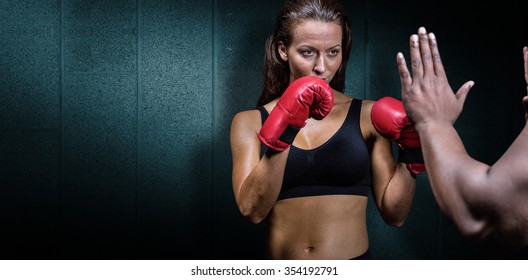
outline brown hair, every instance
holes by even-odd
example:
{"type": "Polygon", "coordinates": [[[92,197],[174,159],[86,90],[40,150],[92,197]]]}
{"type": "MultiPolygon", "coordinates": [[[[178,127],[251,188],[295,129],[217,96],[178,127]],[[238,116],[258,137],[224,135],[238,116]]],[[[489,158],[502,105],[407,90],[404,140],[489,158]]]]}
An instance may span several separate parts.
{"type": "Polygon", "coordinates": [[[265,44],[264,71],[264,82],[261,94],[257,102],[257,106],[261,106],[280,96],[285,91],[289,84],[289,80],[290,72],[288,63],[282,60],[278,52],[278,43],[281,42],[287,47],[291,44],[293,28],[300,22],[304,20],[313,20],[325,22],[337,22],[342,28],[342,44],[343,48],[341,65],[329,85],[334,89],[343,92],[345,83],[346,69],[350,55],[351,45],[351,38],[350,25],[344,9],[337,0],[287,0],[277,17],[273,34],[269,36],[265,44]]]}

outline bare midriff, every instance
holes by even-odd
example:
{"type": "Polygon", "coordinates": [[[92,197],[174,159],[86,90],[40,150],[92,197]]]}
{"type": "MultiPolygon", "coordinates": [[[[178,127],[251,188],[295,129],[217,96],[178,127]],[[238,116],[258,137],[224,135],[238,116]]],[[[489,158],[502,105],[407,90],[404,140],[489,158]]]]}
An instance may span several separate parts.
{"type": "Polygon", "coordinates": [[[267,246],[269,259],[350,259],[361,255],[368,250],[368,237],[366,225],[366,207],[368,198],[364,196],[348,195],[324,195],[286,199],[278,201],[268,216],[268,242],[267,246]]]}

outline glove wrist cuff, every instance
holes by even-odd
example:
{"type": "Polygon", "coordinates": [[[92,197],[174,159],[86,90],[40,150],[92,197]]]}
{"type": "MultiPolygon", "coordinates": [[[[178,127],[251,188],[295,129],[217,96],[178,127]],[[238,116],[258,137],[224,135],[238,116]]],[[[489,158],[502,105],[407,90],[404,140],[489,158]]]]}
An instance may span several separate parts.
{"type": "Polygon", "coordinates": [[[279,140],[290,145],[292,144],[296,136],[300,130],[299,128],[289,125],[288,125],[285,130],[278,139],[279,140]]]}
{"type": "Polygon", "coordinates": [[[413,148],[411,149],[399,149],[398,158],[398,162],[403,162],[409,164],[424,164],[423,154],[422,153],[422,149],[420,148],[413,148]]]}

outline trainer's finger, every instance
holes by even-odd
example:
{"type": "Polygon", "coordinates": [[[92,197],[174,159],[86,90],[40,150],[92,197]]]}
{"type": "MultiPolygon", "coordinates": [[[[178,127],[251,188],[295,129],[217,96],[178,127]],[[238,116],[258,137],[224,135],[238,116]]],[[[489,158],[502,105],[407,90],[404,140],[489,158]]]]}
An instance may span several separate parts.
{"type": "Polygon", "coordinates": [[[434,68],[432,60],[432,56],[430,47],[429,42],[429,37],[428,37],[426,29],[424,27],[420,27],[418,31],[420,49],[422,60],[424,71],[424,76],[429,75],[434,75],[434,68]]]}
{"type": "Polygon", "coordinates": [[[446,76],[445,72],[438,47],[436,38],[434,34],[435,33],[429,33],[429,41],[432,55],[432,59],[434,68],[434,71],[437,76],[441,76],[444,77],[446,76]]]}
{"type": "Polygon", "coordinates": [[[423,66],[420,52],[418,39],[418,35],[414,34],[410,36],[410,51],[411,63],[412,71],[414,79],[421,78],[423,77],[423,66]]]}
{"type": "Polygon", "coordinates": [[[412,82],[412,77],[411,79],[410,73],[407,67],[405,59],[402,53],[398,51],[396,58],[397,65],[400,76],[400,78],[402,86],[402,90],[407,88],[411,86],[412,82]]]}

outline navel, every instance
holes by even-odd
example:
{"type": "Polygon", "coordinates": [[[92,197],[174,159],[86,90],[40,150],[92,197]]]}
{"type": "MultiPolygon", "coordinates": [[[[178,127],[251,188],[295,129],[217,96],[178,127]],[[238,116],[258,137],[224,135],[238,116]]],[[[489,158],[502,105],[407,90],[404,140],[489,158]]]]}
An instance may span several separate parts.
{"type": "Polygon", "coordinates": [[[304,251],[306,253],[313,253],[311,252],[315,249],[314,248],[313,246],[309,246],[305,248],[304,251]]]}

